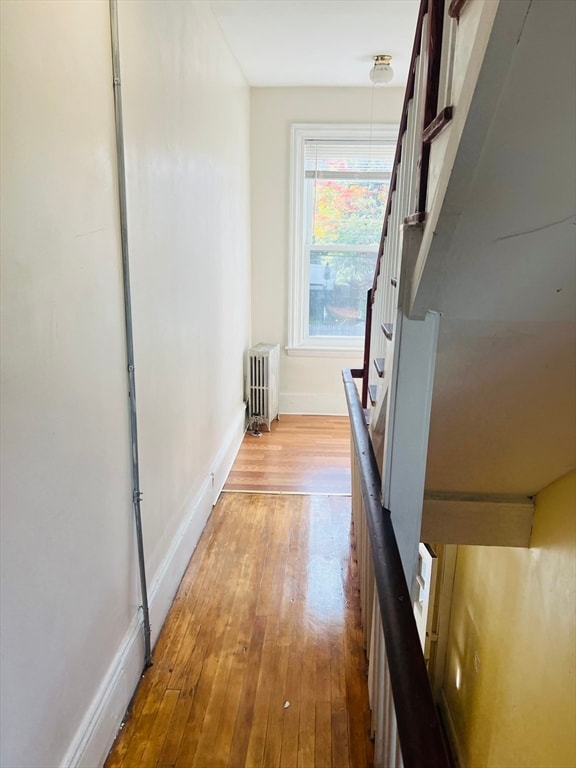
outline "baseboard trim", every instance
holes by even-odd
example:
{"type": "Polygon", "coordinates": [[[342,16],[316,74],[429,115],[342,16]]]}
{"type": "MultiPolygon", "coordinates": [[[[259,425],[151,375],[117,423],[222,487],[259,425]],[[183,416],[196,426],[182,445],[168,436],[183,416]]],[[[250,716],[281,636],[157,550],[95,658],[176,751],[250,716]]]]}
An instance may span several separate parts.
{"type": "MultiPolygon", "coordinates": [[[[142,674],[144,661],[141,615],[140,610],[133,618],[100,686],[72,740],[61,764],[62,768],[101,768],[112,745],[142,674]]],[[[228,475],[243,438],[245,427],[244,408],[242,406],[223,440],[219,451],[211,465],[211,469],[200,488],[186,504],[182,521],[159,567],[151,580],[149,590],[149,603],[152,646],[156,642],[185,570],[228,475]]]]}
{"type": "Polygon", "coordinates": [[[199,490],[187,505],[183,521],[172,541],[169,549],[151,583],[150,590],[150,616],[152,645],[156,642],[186,568],[228,475],[243,438],[244,432],[244,409],[243,407],[234,424],[227,434],[217,455],[211,465],[211,469],[199,490]]]}
{"type": "Polygon", "coordinates": [[[144,662],[141,617],[140,613],[133,617],[130,626],[114,659],[72,741],[62,763],[62,768],[98,768],[102,765],[118,731],[134,690],[142,673],[144,662]]]}

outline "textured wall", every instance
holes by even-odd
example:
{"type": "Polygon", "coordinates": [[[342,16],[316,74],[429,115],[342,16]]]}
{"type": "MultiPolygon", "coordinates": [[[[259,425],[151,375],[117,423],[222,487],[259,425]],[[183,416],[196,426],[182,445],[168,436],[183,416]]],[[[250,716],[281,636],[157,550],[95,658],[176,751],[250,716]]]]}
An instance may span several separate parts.
{"type": "MultiPolygon", "coordinates": [[[[141,663],[140,615],[132,511],[108,2],[10,2],[1,2],[2,274],[2,746],[1,765],[7,768],[60,766],[66,755],[85,755],[91,727],[113,733],[135,680],[124,669],[141,663]],[[106,709],[113,698],[116,711],[106,709]]],[[[130,236],[145,546],[152,592],[179,579],[171,559],[183,525],[192,519],[203,488],[213,495],[211,472],[217,473],[223,453],[243,427],[243,356],[249,342],[249,93],[206,3],[148,2],[120,3],[130,236]]],[[[153,630],[157,634],[163,611],[156,609],[153,630]]]]}

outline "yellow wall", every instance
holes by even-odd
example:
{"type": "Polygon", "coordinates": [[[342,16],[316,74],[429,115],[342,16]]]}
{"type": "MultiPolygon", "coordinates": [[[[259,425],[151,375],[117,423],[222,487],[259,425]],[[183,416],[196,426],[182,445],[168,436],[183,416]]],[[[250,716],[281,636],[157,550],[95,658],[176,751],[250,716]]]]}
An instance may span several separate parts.
{"type": "Polygon", "coordinates": [[[576,473],[571,472],[537,494],[532,546],[529,550],[492,547],[460,547],[458,553],[444,687],[445,698],[458,738],[465,768],[574,768],[576,764],[576,688],[575,677],[576,643],[575,635],[576,595],[575,539],[576,473]]]}

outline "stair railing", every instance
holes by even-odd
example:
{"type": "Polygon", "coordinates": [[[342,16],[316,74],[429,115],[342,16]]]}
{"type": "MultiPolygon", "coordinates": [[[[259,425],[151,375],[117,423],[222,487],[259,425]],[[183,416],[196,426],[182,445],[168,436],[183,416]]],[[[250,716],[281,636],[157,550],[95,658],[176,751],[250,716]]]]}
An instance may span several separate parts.
{"type": "Polygon", "coordinates": [[[445,745],[438,715],[434,702],[414,616],[412,603],[389,513],[381,504],[381,479],[352,370],[344,370],[343,377],[350,418],[352,440],[353,518],[360,585],[364,628],[371,646],[384,643],[385,653],[379,652],[373,647],[366,648],[369,655],[382,659],[375,680],[371,680],[371,700],[375,741],[375,764],[393,768],[450,768],[451,764],[445,745]]]}
{"type": "Polygon", "coordinates": [[[362,395],[362,407],[367,408],[370,393],[375,387],[381,373],[371,367],[368,360],[385,359],[386,343],[381,326],[392,326],[398,304],[396,296],[400,272],[402,226],[425,222],[431,142],[452,118],[452,108],[448,106],[437,113],[440,84],[443,27],[445,22],[445,0],[421,0],[397,143],[374,278],[369,300],[366,318],[362,395]],[[379,322],[373,322],[373,317],[378,318],[379,322]]]}
{"type": "Polygon", "coordinates": [[[452,109],[447,105],[438,112],[442,61],[443,27],[462,10],[463,0],[452,0],[445,16],[445,0],[421,0],[409,73],[373,285],[368,293],[363,368],[343,372],[352,432],[352,504],[363,626],[369,665],[369,689],[377,768],[448,768],[451,764],[431,690],[413,611],[413,603],[405,575],[389,511],[383,507],[380,471],[372,442],[385,429],[386,397],[392,374],[391,367],[396,339],[394,324],[402,302],[399,292],[405,227],[425,225],[431,140],[451,121],[452,109]],[[367,425],[367,407],[373,406],[371,429],[367,425]],[[354,380],[362,378],[361,400],[354,380]]]}

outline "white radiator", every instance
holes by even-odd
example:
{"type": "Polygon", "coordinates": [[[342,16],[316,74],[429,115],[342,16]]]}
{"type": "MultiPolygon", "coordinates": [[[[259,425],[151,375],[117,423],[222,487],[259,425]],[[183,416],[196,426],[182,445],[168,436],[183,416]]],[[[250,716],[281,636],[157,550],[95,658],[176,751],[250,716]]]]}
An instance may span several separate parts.
{"type": "Polygon", "coordinates": [[[279,385],[279,345],[261,343],[249,349],[248,372],[248,392],[249,428],[265,425],[269,432],[272,421],[278,417],[279,385]]]}

